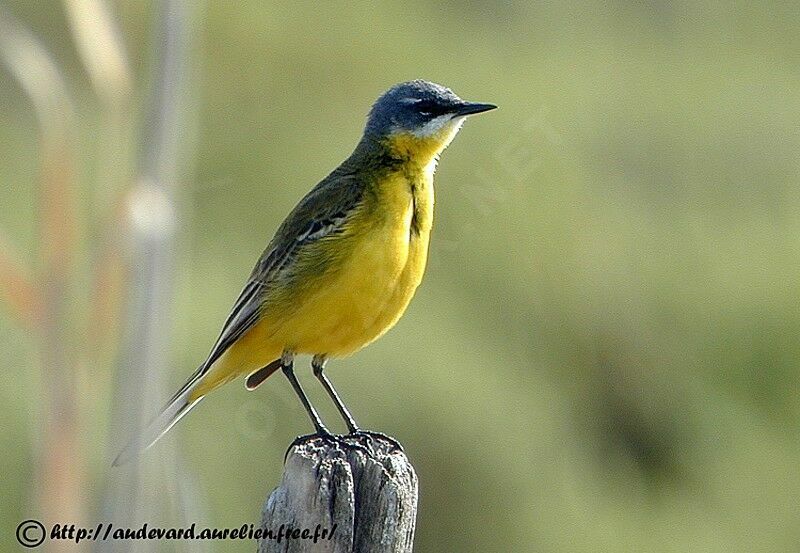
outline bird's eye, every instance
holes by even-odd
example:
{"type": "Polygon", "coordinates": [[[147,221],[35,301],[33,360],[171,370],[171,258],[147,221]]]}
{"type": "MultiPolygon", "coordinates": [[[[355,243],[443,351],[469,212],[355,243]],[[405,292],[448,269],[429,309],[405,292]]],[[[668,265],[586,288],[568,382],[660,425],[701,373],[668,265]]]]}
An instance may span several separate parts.
{"type": "Polygon", "coordinates": [[[429,116],[433,115],[437,113],[437,107],[435,103],[430,101],[422,101],[416,105],[417,113],[424,116],[429,116]]]}

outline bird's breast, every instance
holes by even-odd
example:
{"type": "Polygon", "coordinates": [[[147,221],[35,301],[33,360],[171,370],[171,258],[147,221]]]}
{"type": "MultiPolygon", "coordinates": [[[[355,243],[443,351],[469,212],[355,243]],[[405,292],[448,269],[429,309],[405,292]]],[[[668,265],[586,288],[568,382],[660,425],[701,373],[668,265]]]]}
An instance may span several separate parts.
{"type": "Polygon", "coordinates": [[[354,352],[376,339],[392,327],[403,314],[422,278],[425,269],[433,212],[433,191],[431,179],[398,172],[378,183],[352,223],[347,257],[303,305],[299,320],[310,322],[302,327],[290,323],[294,350],[303,353],[326,354],[340,357],[354,352]]]}

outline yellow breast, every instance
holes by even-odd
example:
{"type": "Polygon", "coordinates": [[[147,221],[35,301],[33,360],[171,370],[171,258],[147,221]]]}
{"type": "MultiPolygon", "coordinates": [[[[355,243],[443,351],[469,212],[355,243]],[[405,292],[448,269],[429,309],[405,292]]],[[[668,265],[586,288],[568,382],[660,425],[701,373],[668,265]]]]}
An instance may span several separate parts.
{"type": "Polygon", "coordinates": [[[365,212],[365,222],[356,223],[364,228],[353,245],[350,256],[337,271],[335,278],[321,287],[303,301],[303,305],[292,323],[282,327],[280,340],[284,340],[298,353],[323,354],[339,357],[351,354],[378,338],[393,326],[403,314],[423,276],[426,262],[433,205],[433,190],[430,180],[417,182],[412,186],[406,175],[398,173],[380,185],[378,201],[373,208],[380,210],[380,214],[365,212]]]}
{"type": "Polygon", "coordinates": [[[450,126],[436,135],[422,139],[402,134],[393,137],[387,147],[407,162],[394,171],[377,178],[360,210],[350,222],[340,251],[347,253],[339,259],[334,268],[324,274],[308,275],[307,282],[314,284],[288,294],[284,301],[265,308],[258,322],[223,354],[215,364],[207,388],[212,388],[238,375],[252,372],[271,362],[288,349],[300,354],[321,354],[336,358],[352,354],[378,338],[395,325],[406,309],[422,279],[426,265],[434,203],[433,176],[438,155],[457,131],[457,126],[450,126]]]}
{"type": "Polygon", "coordinates": [[[301,354],[323,354],[333,357],[342,357],[356,352],[388,331],[402,316],[423,276],[426,264],[434,201],[431,170],[410,174],[399,171],[381,184],[373,206],[363,211],[353,223],[348,255],[331,274],[319,276],[314,285],[292,299],[291,307],[265,311],[257,324],[228,349],[214,365],[213,375],[205,388],[211,389],[241,374],[248,374],[276,359],[286,348],[301,354]]]}

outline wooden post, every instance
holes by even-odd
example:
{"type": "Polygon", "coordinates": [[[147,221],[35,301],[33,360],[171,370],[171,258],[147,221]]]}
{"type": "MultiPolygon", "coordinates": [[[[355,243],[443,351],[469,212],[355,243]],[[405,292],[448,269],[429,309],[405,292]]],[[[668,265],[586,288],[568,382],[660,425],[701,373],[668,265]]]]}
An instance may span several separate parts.
{"type": "Polygon", "coordinates": [[[377,435],[347,436],[334,440],[311,436],[299,440],[289,449],[281,483],[270,495],[263,507],[261,527],[266,536],[259,541],[258,553],[299,552],[350,553],[355,552],[384,553],[410,553],[412,549],[417,507],[418,485],[416,474],[406,456],[390,439],[377,435]],[[307,530],[305,539],[301,535],[307,530]]]}

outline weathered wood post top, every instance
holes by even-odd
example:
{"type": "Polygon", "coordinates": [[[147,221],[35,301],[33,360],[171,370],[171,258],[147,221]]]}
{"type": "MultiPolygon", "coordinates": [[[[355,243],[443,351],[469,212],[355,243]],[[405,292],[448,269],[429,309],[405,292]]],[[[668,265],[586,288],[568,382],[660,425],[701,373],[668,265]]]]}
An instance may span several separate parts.
{"type": "Polygon", "coordinates": [[[378,434],[338,437],[334,439],[311,436],[299,440],[289,449],[281,483],[270,495],[263,507],[261,527],[266,536],[259,541],[259,553],[287,552],[366,553],[408,553],[412,551],[417,506],[418,484],[414,469],[401,449],[390,439],[378,434]]]}

